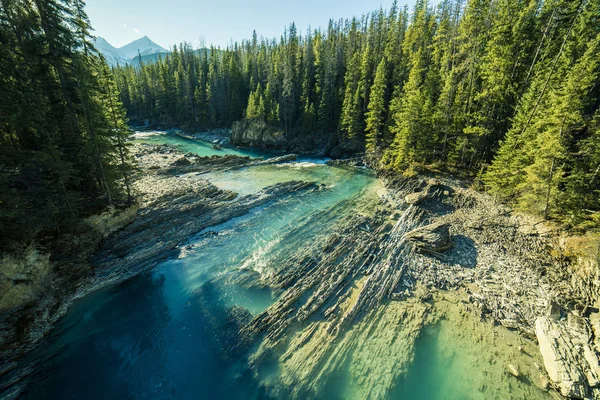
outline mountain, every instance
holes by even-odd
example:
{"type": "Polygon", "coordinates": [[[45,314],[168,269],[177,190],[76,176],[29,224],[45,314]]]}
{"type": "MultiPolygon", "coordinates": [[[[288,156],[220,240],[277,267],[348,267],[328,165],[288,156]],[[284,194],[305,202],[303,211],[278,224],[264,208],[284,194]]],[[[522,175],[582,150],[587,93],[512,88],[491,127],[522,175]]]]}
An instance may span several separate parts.
{"type": "Polygon", "coordinates": [[[129,63],[130,64],[134,66],[139,66],[140,64],[140,60],[145,64],[157,62],[160,58],[164,58],[170,52],[158,52],[160,53],[156,53],[144,55],[134,57],[129,63]]]}
{"type": "Polygon", "coordinates": [[[145,36],[118,49],[121,55],[126,59],[130,60],[139,55],[144,56],[152,54],[161,53],[167,53],[167,50],[155,43],[146,36],[145,36]]]}
{"type": "Polygon", "coordinates": [[[95,42],[95,45],[98,51],[106,58],[107,62],[110,66],[123,65],[127,63],[127,61],[122,55],[117,48],[116,48],[109,43],[102,37],[98,37],[95,42]]]}
{"type": "Polygon", "coordinates": [[[101,54],[103,54],[110,66],[123,65],[128,64],[135,65],[139,65],[139,58],[140,54],[143,62],[155,62],[159,57],[164,56],[170,52],[155,43],[146,36],[145,36],[117,49],[113,46],[102,37],[97,37],[95,43],[96,47],[101,54]]]}

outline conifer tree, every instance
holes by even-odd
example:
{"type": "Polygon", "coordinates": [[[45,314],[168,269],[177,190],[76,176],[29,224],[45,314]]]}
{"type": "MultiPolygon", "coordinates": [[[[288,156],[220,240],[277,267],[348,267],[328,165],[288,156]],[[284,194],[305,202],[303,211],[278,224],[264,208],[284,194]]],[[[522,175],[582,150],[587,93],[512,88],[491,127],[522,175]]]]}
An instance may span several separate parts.
{"type": "MultiPolygon", "coordinates": [[[[418,0],[411,14],[394,3],[389,11],[380,10],[347,20],[330,21],[328,26],[299,34],[292,23],[278,40],[259,38],[255,31],[249,40],[230,44],[224,49],[211,48],[194,52],[187,44],[174,47],[171,55],[155,63],[142,63],[139,67],[121,66],[113,71],[130,120],[193,129],[228,127],[241,118],[261,118],[270,126],[283,130],[291,142],[302,142],[347,154],[367,151],[373,159],[383,158],[376,166],[404,171],[412,167],[439,168],[481,175],[491,192],[531,211],[584,224],[597,210],[597,123],[598,85],[587,85],[595,74],[582,67],[585,54],[588,66],[595,65],[589,52],[600,28],[600,0],[443,0],[434,4],[418,0]],[[576,211],[587,207],[587,214],[576,211]]],[[[32,77],[30,87],[51,88],[54,101],[38,100],[25,91],[21,94],[55,121],[50,148],[73,133],[80,145],[89,147],[89,132],[81,114],[74,113],[75,129],[71,129],[69,119],[55,117],[68,108],[66,98],[75,98],[73,80],[63,88],[58,78],[43,86],[32,77]]],[[[58,65],[69,79],[74,64],[60,62],[60,55],[43,61],[56,78],[58,65]]],[[[96,181],[101,182],[93,156],[87,156],[84,170],[93,169],[96,181]]],[[[13,54],[6,70],[14,77],[13,63],[22,63],[21,54],[13,54]]],[[[82,172],[64,167],[65,182],[82,172]]],[[[49,43],[40,39],[34,46],[49,47],[49,43]]],[[[15,130],[8,138],[21,139],[22,135],[15,130]]],[[[32,122],[24,131],[35,131],[37,125],[32,122]]],[[[4,31],[11,32],[11,24],[5,24],[4,31]]],[[[14,34],[10,47],[20,39],[14,34]]],[[[69,20],[78,20],[74,11],[69,20]]]]}
{"type": "Polygon", "coordinates": [[[387,79],[388,67],[385,56],[381,61],[377,68],[375,79],[372,87],[366,122],[366,152],[374,152],[381,142],[383,137],[383,133],[385,118],[385,99],[387,84],[387,79]]]}

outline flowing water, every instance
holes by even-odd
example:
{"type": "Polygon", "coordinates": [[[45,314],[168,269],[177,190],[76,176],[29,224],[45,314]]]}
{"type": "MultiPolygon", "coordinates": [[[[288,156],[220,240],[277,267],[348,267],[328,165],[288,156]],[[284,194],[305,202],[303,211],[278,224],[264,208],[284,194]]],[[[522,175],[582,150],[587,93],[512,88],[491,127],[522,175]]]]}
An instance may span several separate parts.
{"type": "MultiPolygon", "coordinates": [[[[367,171],[342,169],[324,165],[323,160],[307,158],[288,164],[253,167],[231,172],[218,172],[205,175],[217,186],[245,194],[252,193],[275,183],[291,180],[315,181],[326,185],[328,190],[305,193],[258,208],[246,215],[208,229],[192,238],[181,248],[179,257],[157,266],[152,272],[140,275],[117,286],[92,293],[77,301],[35,353],[42,367],[28,386],[25,399],[242,399],[267,397],[263,383],[247,367],[244,357],[232,358],[225,351],[236,339],[236,316],[246,315],[246,319],[264,310],[275,301],[274,295],[267,289],[248,289],[218,278],[237,268],[251,268],[260,273],[268,273],[270,257],[292,251],[328,227],[309,223],[317,216],[329,215],[333,219],[343,215],[336,206],[356,196],[374,202],[378,181],[367,171]]],[[[455,372],[467,363],[477,363],[477,358],[461,358],[447,351],[448,343],[454,343],[452,334],[438,328],[434,333],[419,341],[414,366],[391,396],[398,399],[469,399],[488,381],[496,379],[492,376],[474,376],[460,384],[447,383],[462,377],[455,372]]],[[[166,135],[152,135],[139,140],[174,145],[183,151],[206,155],[225,153],[256,156],[257,152],[230,149],[214,150],[210,144],[166,135]]],[[[350,382],[332,376],[325,393],[343,393],[350,382]]]]}

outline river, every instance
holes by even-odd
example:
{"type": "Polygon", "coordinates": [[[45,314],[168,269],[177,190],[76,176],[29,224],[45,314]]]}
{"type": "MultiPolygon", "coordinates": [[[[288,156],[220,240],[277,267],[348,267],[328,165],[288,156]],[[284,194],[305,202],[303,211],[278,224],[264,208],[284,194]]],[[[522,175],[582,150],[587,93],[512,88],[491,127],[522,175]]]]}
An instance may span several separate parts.
{"type": "MultiPolygon", "coordinates": [[[[325,165],[325,159],[302,157],[296,162],[247,168],[231,172],[216,172],[202,175],[220,188],[234,190],[242,195],[254,193],[269,185],[290,180],[316,181],[325,185],[327,190],[309,192],[257,208],[245,215],[201,232],[180,247],[178,256],[157,266],[150,272],[139,275],[121,284],[95,292],[77,300],[51,333],[31,356],[40,360],[40,367],[26,389],[24,399],[239,399],[277,397],[280,392],[269,389],[274,377],[281,373],[281,365],[265,365],[258,375],[248,366],[246,354],[233,356],[227,352],[237,339],[237,315],[256,315],[272,305],[278,296],[267,289],[249,289],[222,278],[238,268],[249,268],[262,274],[269,274],[271,262],[284,254],[291,254],[324,232],[333,221],[353,209],[344,205],[350,201],[376,201],[380,183],[369,170],[337,168],[325,165]]],[[[386,396],[391,398],[424,399],[511,398],[530,398],[526,383],[506,379],[503,366],[491,370],[501,376],[488,376],[480,366],[494,356],[491,348],[469,347],[469,338],[457,330],[437,324],[419,339],[412,367],[386,396]],[[461,347],[468,351],[454,351],[461,347]]],[[[270,157],[274,154],[234,149],[215,150],[209,143],[163,134],[153,134],[137,139],[144,142],[177,146],[180,150],[206,156],[228,154],[270,157]]],[[[316,393],[319,398],[360,398],[351,388],[356,384],[347,375],[332,375],[316,393]]]]}

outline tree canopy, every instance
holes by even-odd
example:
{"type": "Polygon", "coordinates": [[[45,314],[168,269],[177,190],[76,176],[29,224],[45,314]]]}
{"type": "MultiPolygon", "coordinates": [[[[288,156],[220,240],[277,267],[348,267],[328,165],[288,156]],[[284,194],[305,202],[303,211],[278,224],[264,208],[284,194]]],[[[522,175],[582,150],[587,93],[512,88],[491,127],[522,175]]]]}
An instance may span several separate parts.
{"type": "Polygon", "coordinates": [[[57,231],[67,225],[70,220],[92,210],[97,210],[109,204],[131,201],[128,174],[131,168],[125,138],[129,131],[114,76],[94,47],[90,24],[84,10],[84,0],[0,0],[0,136],[0,238],[28,239],[40,232],[57,231]]]}

